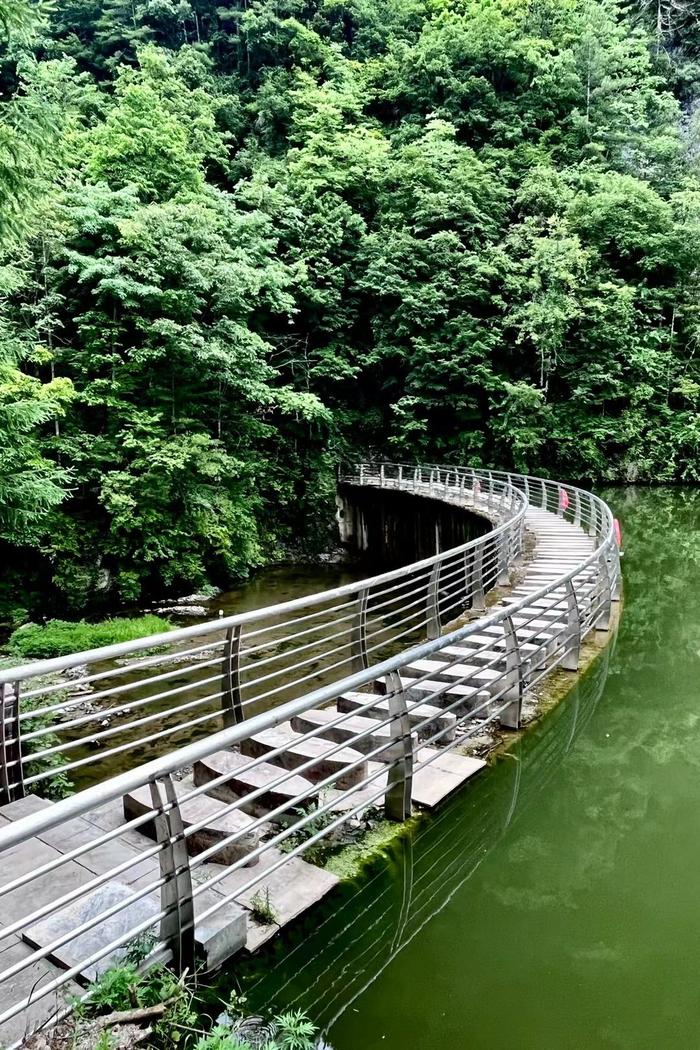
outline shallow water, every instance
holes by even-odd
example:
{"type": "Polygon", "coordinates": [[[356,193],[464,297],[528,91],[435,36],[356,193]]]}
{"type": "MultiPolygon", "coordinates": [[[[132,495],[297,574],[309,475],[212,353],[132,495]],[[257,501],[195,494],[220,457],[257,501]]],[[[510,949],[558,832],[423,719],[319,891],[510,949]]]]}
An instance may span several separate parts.
{"type": "Polygon", "coordinates": [[[623,523],[625,606],[618,637],[564,701],[506,757],[355,884],[342,887],[244,972],[238,971],[253,1007],[302,1007],[319,1023],[334,1050],[405,1050],[553,1050],[694,1048],[700,1046],[700,910],[697,875],[700,863],[700,491],[626,489],[604,493],[623,523]]]}

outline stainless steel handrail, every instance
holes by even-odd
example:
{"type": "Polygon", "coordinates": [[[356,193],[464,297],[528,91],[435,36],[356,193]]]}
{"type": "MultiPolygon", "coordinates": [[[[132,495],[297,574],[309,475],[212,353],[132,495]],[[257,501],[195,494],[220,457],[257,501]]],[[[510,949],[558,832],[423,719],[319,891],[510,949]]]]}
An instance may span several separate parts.
{"type": "MultiPolygon", "coordinates": [[[[332,673],[341,676],[429,633],[433,634],[492,587],[521,551],[526,499],[510,481],[476,471],[410,467],[410,492],[449,501],[486,516],[495,524],[486,535],[401,568],[287,602],[127,642],[0,670],[0,802],[20,797],[26,789],[52,780],[59,760],[66,773],[94,779],[111,772],[108,760],[143,761],[152,745],[177,747],[187,732],[203,733],[313,688],[332,673]],[[458,584],[469,558],[473,578],[467,587],[458,584]],[[77,667],[83,672],[73,684],[58,676],[77,667]]],[[[362,465],[340,480],[353,484],[402,487],[402,465],[362,465]]]]}
{"type": "MultiPolygon", "coordinates": [[[[75,821],[87,820],[142,788],[150,790],[151,808],[119,826],[86,824],[74,848],[68,840],[61,853],[0,887],[0,905],[8,919],[0,930],[0,966],[3,947],[37,921],[56,915],[110,882],[131,877],[129,896],[72,925],[0,972],[0,1026],[38,1000],[57,994],[71,981],[145,931],[157,929],[153,956],[181,969],[194,965],[195,931],[285,865],[368,807],[383,802],[388,817],[403,820],[411,810],[413,776],[491,725],[520,726],[524,700],[554,668],[576,669],[581,642],[595,628],[607,629],[611,603],[619,593],[619,562],[611,511],[593,494],[566,485],[567,501],[557,481],[448,469],[453,481],[444,478],[445,468],[432,468],[427,484],[433,496],[440,489],[453,497],[465,477],[490,486],[491,502],[509,503],[508,519],[487,536],[458,548],[462,569],[462,597],[474,597],[471,557],[478,551],[496,553],[495,575],[521,552],[526,497],[578,524],[591,535],[591,550],[567,570],[523,596],[485,611],[479,618],[337,678],[86,789],[0,828],[0,858],[75,821]],[[125,928],[95,949],[74,947],[75,962],[26,995],[11,990],[10,981],[138,901],[151,901],[149,917],[124,920],[125,928]],[[37,903],[29,914],[13,916],[8,903],[18,891],[32,900],[33,888],[108,844],[117,852],[90,880],[37,903]],[[195,837],[208,827],[208,816],[197,811],[186,820],[187,807],[212,791],[224,803],[217,816],[243,819],[203,847],[195,837]],[[179,773],[233,749],[241,758],[236,772],[217,772],[203,780],[176,786],[179,773]],[[263,787],[232,788],[234,780],[303,746],[288,769],[280,765],[263,787]],[[260,754],[251,744],[282,722],[298,726],[293,745],[284,738],[260,754]],[[354,707],[332,711],[321,725],[303,717],[352,694],[354,707]],[[263,794],[292,784],[296,787],[261,815],[255,807],[263,794]],[[134,843],[133,833],[153,825],[156,843],[143,838],[134,843]],[[322,757],[312,748],[324,740],[322,757]],[[267,854],[265,867],[256,863],[267,854]]],[[[391,486],[399,482],[399,465],[365,464],[358,474],[363,484],[391,486]]],[[[457,565],[453,551],[428,560],[432,576],[434,565],[457,565]]],[[[368,581],[359,582],[354,593],[361,594],[368,581]]],[[[432,584],[425,593],[435,600],[432,584]]]]}

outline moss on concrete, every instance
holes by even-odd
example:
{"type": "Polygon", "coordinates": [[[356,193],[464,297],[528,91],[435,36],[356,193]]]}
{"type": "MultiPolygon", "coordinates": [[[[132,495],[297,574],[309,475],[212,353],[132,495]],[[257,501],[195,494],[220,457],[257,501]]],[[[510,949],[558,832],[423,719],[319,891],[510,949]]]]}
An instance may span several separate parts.
{"type": "Polygon", "coordinates": [[[399,823],[386,820],[381,820],[364,834],[361,840],[345,847],[326,862],[324,869],[344,880],[356,878],[365,867],[380,856],[386,856],[392,845],[402,838],[413,833],[422,818],[417,815],[405,822],[399,823]]]}

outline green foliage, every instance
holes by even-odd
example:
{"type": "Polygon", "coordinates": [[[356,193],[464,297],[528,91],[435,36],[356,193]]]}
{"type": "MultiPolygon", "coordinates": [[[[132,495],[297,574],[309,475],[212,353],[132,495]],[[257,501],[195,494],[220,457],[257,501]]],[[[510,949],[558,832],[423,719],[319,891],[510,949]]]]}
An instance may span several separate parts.
{"type": "Polygon", "coordinates": [[[241,1040],[233,1033],[229,1029],[222,1026],[218,1026],[205,1036],[198,1040],[193,1050],[251,1050],[249,1043],[241,1040]]]}
{"type": "Polygon", "coordinates": [[[283,1050],[311,1050],[314,1044],[315,1027],[300,1009],[279,1014],[274,1019],[278,1029],[276,1037],[276,1044],[283,1050]]]}
{"type": "Polygon", "coordinates": [[[316,1045],[315,1036],[316,1028],[301,1010],[287,1012],[275,1017],[271,1023],[266,1024],[259,1019],[240,1019],[231,1025],[219,1024],[211,1032],[196,1043],[194,1050],[272,1050],[312,1050],[316,1045]],[[246,1038],[246,1029],[252,1020],[257,1020],[255,1027],[256,1033],[254,1038],[246,1038]],[[266,1042],[260,1043],[260,1031],[265,1031],[267,1035],[266,1042]]]}
{"type": "MultiPolygon", "coordinates": [[[[337,819],[337,815],[329,810],[313,817],[303,826],[282,840],[279,845],[279,849],[283,852],[290,852],[302,845],[319,832],[324,830],[337,819]]],[[[323,838],[308,847],[304,852],[304,858],[311,863],[323,863],[329,851],[334,849],[334,844],[323,838]]],[[[309,816],[307,810],[298,807],[294,812],[298,818],[309,816]]]]}
{"type": "Polygon", "coordinates": [[[154,966],[141,973],[135,964],[126,962],[108,969],[91,985],[86,999],[74,1006],[79,1017],[92,1017],[117,1011],[148,1007],[164,1004],[166,1008],[161,1018],[154,1027],[154,1035],[159,1045],[172,1046],[179,1044],[183,1031],[191,1030],[197,1019],[193,1004],[193,996],[183,980],[178,980],[172,972],[163,966],[154,966]]]}
{"type": "Polygon", "coordinates": [[[132,619],[124,618],[111,619],[98,623],[88,623],[83,620],[75,622],[58,620],[52,620],[43,625],[29,624],[14,631],[10,637],[8,647],[10,652],[26,659],[43,659],[70,654],[117,643],[131,641],[152,634],[168,631],[171,626],[167,620],[153,614],[132,619]]]}
{"type": "Polygon", "coordinates": [[[116,1044],[112,1034],[106,1030],[101,1032],[95,1045],[95,1050],[113,1050],[116,1044]]]}
{"type": "Polygon", "coordinates": [[[251,914],[254,920],[264,925],[273,925],[279,923],[279,917],[277,912],[270,900],[270,892],[268,887],[264,892],[261,888],[251,899],[251,914]]]}
{"type": "MultiPolygon", "coordinates": [[[[33,696],[21,695],[21,707],[23,714],[29,716],[23,723],[23,752],[25,760],[25,777],[49,773],[50,775],[30,786],[28,790],[54,802],[71,794],[74,785],[63,768],[69,760],[63,752],[32,758],[34,754],[54,747],[61,742],[54,732],[43,732],[41,737],[32,737],[33,732],[45,731],[55,725],[55,718],[46,708],[64,701],[69,697],[68,689],[58,687],[64,683],[60,675],[48,675],[35,678],[38,695],[33,696]],[[47,694],[42,691],[50,687],[51,691],[47,694]]],[[[18,659],[0,658],[0,669],[5,670],[17,665],[18,659]]]]}
{"type": "Polygon", "coordinates": [[[7,0],[0,12],[7,38],[0,63],[0,513],[0,545],[8,568],[0,592],[6,622],[44,609],[97,610],[232,580],[292,549],[320,550],[328,540],[336,464],[367,450],[612,480],[699,480],[700,298],[696,265],[700,246],[700,35],[692,0],[329,0],[302,5],[266,0],[235,7],[211,3],[70,0],[43,11],[7,0]]]}
{"type": "Polygon", "coordinates": [[[117,1011],[130,1009],[137,1005],[138,991],[141,985],[141,980],[136,966],[132,965],[114,966],[105,971],[91,987],[83,1008],[89,1015],[105,1011],[117,1011]]]}

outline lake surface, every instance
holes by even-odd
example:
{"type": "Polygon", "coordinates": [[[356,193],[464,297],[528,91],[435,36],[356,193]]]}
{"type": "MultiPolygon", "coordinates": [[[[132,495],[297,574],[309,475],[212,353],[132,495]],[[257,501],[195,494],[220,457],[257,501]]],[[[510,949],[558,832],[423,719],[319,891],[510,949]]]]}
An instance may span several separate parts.
{"type": "Polygon", "coordinates": [[[700,491],[616,489],[603,492],[623,524],[625,603],[619,635],[565,700],[502,761],[354,883],[343,887],[238,976],[253,1008],[302,1007],[321,1026],[334,1050],[654,1050],[700,1047],[700,491]]]}

